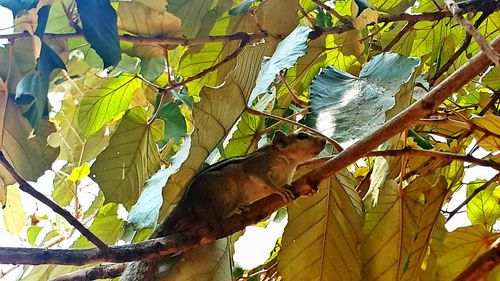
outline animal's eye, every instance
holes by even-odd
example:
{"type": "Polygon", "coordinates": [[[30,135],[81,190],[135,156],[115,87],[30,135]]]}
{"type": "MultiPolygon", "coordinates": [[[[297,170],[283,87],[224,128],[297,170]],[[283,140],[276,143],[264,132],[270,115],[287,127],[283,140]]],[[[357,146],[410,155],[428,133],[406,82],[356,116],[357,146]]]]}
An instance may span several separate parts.
{"type": "Polygon", "coordinates": [[[298,133],[297,136],[298,139],[301,140],[307,139],[309,136],[308,134],[304,133],[298,133]]]}

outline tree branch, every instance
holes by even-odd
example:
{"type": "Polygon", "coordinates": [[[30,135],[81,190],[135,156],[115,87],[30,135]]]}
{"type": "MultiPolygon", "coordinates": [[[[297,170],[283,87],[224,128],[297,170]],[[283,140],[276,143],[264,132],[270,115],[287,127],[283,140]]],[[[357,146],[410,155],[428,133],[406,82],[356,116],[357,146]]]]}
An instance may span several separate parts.
{"type": "Polygon", "coordinates": [[[446,221],[448,221],[455,215],[459,212],[461,208],[462,208],[468,203],[480,192],[484,190],[491,184],[496,181],[500,178],[500,173],[497,173],[495,176],[479,187],[474,190],[466,199],[453,210],[450,212],[448,217],[446,221]]]}
{"type": "Polygon", "coordinates": [[[60,215],[72,225],[79,230],[81,234],[94,244],[101,250],[105,252],[108,248],[106,244],[96,236],[82,224],[66,210],[61,207],[41,193],[35,189],[17,173],[15,169],[8,161],[1,150],[0,153],[0,161],[7,170],[18,183],[21,190],[31,195],[52,209],[56,213],[60,215]]]}
{"type": "MultiPolygon", "coordinates": [[[[436,73],[429,79],[429,83],[432,87],[439,77],[440,77],[445,73],[468,47],[471,43],[472,37],[469,33],[466,33],[465,38],[461,45],[460,46],[452,55],[444,65],[436,71],[436,73]]],[[[475,25],[476,28],[480,26],[481,24],[490,14],[489,12],[483,12],[481,16],[476,20],[475,25]]]]}
{"type": "Polygon", "coordinates": [[[466,19],[462,16],[463,12],[453,0],[444,0],[447,7],[452,13],[457,22],[464,27],[468,34],[472,35],[481,49],[490,59],[497,67],[500,66],[500,55],[492,49],[485,38],[478,33],[477,28],[473,25],[466,19]]]}

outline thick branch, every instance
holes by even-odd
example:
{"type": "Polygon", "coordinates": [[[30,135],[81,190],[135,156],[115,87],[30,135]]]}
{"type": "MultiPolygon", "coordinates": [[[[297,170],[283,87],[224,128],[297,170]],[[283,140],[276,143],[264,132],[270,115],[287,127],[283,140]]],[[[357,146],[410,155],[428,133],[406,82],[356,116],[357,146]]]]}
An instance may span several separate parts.
{"type": "Polygon", "coordinates": [[[79,231],[84,236],[91,242],[104,251],[108,250],[107,249],[107,245],[89,230],[67,211],[61,207],[41,193],[35,189],[18,174],[15,169],[8,161],[1,150],[0,153],[0,161],[12,176],[18,183],[21,190],[31,195],[52,209],[56,213],[60,215],[65,219],[79,231]]]}
{"type": "MultiPolygon", "coordinates": [[[[466,33],[465,38],[461,45],[460,46],[452,55],[444,65],[436,71],[436,73],[429,79],[429,83],[430,85],[434,85],[434,84],[438,78],[442,76],[454,63],[460,56],[468,47],[471,43],[472,37],[469,33],[466,33]]],[[[476,20],[475,25],[476,28],[480,26],[483,21],[491,14],[487,12],[483,12],[481,16],[476,20]]]]}
{"type": "Polygon", "coordinates": [[[463,12],[453,0],[445,0],[445,4],[452,13],[456,21],[466,29],[467,33],[473,36],[483,52],[485,52],[492,62],[494,62],[496,66],[500,66],[500,55],[492,49],[485,38],[478,32],[476,27],[473,25],[466,19],[462,16],[463,12]]]}

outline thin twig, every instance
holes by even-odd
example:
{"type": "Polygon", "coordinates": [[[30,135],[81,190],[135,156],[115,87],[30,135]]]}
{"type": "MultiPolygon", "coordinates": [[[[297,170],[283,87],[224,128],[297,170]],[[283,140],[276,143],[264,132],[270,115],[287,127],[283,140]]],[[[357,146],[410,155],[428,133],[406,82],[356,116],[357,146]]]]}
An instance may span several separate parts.
{"type": "Polygon", "coordinates": [[[385,52],[389,51],[395,44],[401,40],[404,35],[405,34],[410,31],[417,22],[415,21],[408,21],[407,23],[400,31],[386,46],[382,51],[385,52]]]}
{"type": "Polygon", "coordinates": [[[171,85],[168,87],[161,89],[164,93],[168,92],[171,90],[184,86],[188,83],[198,79],[204,76],[209,73],[214,71],[219,67],[228,62],[234,59],[244,50],[246,45],[251,42],[249,37],[248,37],[241,39],[240,46],[229,55],[219,62],[207,68],[195,75],[189,77],[179,83],[175,83],[171,85]]]}
{"type": "Polygon", "coordinates": [[[98,247],[101,251],[105,252],[108,248],[106,244],[96,236],[82,224],[66,210],[62,208],[54,202],[41,193],[35,189],[25,180],[17,173],[15,169],[8,161],[2,152],[0,152],[0,161],[12,176],[18,183],[21,190],[31,195],[52,209],[56,213],[60,215],[65,219],[72,225],[79,230],[81,234],[98,247]]]}
{"type": "Polygon", "coordinates": [[[490,59],[497,67],[500,67],[500,54],[493,50],[485,38],[478,32],[476,27],[473,25],[466,19],[462,16],[463,12],[453,0],[444,0],[447,7],[452,13],[454,17],[461,26],[465,28],[468,34],[472,35],[481,49],[490,59]]]}
{"type": "Polygon", "coordinates": [[[328,6],[322,2],[318,0],[313,0],[313,2],[335,17],[340,21],[344,23],[350,22],[346,18],[332,8],[328,6]]]}
{"type": "MultiPolygon", "coordinates": [[[[444,65],[438,69],[434,75],[429,79],[429,85],[432,86],[454,63],[460,56],[468,47],[471,43],[472,37],[469,33],[466,33],[465,38],[461,45],[460,46],[452,55],[444,65]]],[[[476,21],[475,23],[475,27],[479,27],[484,20],[490,15],[490,13],[485,11],[481,15],[476,21]]]]}
{"type": "Polygon", "coordinates": [[[342,151],[343,149],[338,142],[323,134],[318,131],[299,123],[282,117],[269,114],[258,111],[247,107],[245,111],[253,115],[262,116],[277,120],[297,126],[324,138],[338,151],[342,151]]]}
{"type": "Polygon", "coordinates": [[[448,221],[455,215],[460,211],[460,209],[467,205],[479,192],[483,191],[491,184],[496,181],[500,178],[500,173],[497,173],[494,177],[489,180],[479,187],[474,190],[465,200],[449,213],[447,220],[448,221]]]}
{"type": "Polygon", "coordinates": [[[372,151],[367,156],[391,156],[414,155],[418,155],[447,160],[451,161],[455,160],[472,163],[477,165],[489,167],[493,168],[500,171],[500,164],[492,160],[479,159],[474,157],[470,155],[461,155],[445,152],[429,150],[414,149],[406,146],[406,148],[398,150],[372,151]]]}

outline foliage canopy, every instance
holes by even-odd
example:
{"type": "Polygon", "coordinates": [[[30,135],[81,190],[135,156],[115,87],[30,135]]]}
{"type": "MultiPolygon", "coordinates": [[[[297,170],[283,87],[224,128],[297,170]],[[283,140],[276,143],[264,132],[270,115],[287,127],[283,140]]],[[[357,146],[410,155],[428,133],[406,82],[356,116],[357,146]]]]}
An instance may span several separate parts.
{"type": "MultiPolygon", "coordinates": [[[[198,170],[220,159],[246,155],[268,141],[276,129],[290,133],[305,126],[336,141],[321,156],[334,156],[339,145],[345,148],[383,129],[386,122],[420,99],[484,48],[480,40],[492,41],[499,35],[500,5],[495,0],[461,2],[457,6],[441,0],[261,0],[134,0],[130,1],[78,0],[29,1],[1,0],[0,4],[14,14],[13,33],[0,36],[8,40],[0,50],[0,148],[6,160],[0,168],[3,230],[22,239],[25,247],[78,249],[95,247],[94,242],[65,220],[44,209],[31,208],[5,162],[10,162],[19,176],[33,182],[46,173],[35,187],[69,212],[104,243],[111,245],[145,241],[155,225],[164,220],[198,170]],[[464,19],[476,27],[472,36],[456,18],[464,19]],[[461,14],[452,15],[453,7],[459,7],[461,14]]],[[[453,280],[482,255],[498,248],[500,208],[499,172],[500,168],[500,71],[497,61],[455,92],[429,115],[412,124],[401,125],[401,132],[355,163],[345,163],[341,171],[319,183],[319,193],[298,199],[257,225],[263,228],[288,221],[283,234],[259,267],[245,269],[233,262],[233,247],[242,232],[186,252],[183,261],[160,277],[165,280],[391,280],[453,280]],[[456,229],[444,228],[459,217],[469,220],[456,229]]],[[[12,266],[10,276],[17,274],[21,280],[48,280],[83,268],[76,266],[63,266],[52,260],[38,266],[12,266]]],[[[476,268],[475,273],[487,280],[499,280],[500,266],[476,268]]],[[[296,179],[320,167],[320,162],[299,168],[296,179]]]]}

